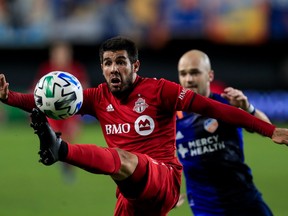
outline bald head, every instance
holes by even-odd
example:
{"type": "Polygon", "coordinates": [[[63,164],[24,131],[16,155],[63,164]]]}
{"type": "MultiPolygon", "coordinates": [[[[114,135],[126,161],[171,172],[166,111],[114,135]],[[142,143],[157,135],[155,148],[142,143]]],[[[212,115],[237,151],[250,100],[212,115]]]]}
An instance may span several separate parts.
{"type": "Polygon", "coordinates": [[[186,67],[195,68],[199,68],[199,67],[206,71],[210,71],[211,69],[210,59],[209,58],[207,54],[199,50],[193,49],[194,50],[187,51],[187,52],[183,54],[178,63],[178,71],[180,71],[184,66],[186,70],[188,68],[186,67]]]}
{"type": "Polygon", "coordinates": [[[206,53],[203,52],[199,50],[194,49],[187,52],[183,54],[179,60],[178,65],[178,71],[180,84],[184,87],[192,90],[204,96],[209,96],[210,92],[210,83],[213,79],[214,77],[214,73],[211,69],[211,66],[209,58],[206,53]]]}

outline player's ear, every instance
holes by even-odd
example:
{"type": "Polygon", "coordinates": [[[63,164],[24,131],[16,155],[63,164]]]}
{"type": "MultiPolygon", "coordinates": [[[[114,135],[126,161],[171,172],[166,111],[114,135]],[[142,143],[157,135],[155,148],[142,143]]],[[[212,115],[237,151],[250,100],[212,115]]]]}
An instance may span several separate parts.
{"type": "Polygon", "coordinates": [[[140,67],[140,61],[138,60],[134,63],[133,64],[133,72],[137,73],[140,67]]]}
{"type": "Polygon", "coordinates": [[[211,83],[214,79],[214,71],[212,70],[210,70],[208,74],[209,78],[209,80],[211,83]]]}

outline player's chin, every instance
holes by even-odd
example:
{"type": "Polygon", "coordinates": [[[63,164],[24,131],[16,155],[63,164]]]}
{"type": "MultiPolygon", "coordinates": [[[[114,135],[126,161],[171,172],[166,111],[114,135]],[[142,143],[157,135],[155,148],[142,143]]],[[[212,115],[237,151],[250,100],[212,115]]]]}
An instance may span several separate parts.
{"type": "Polygon", "coordinates": [[[110,90],[113,94],[117,95],[121,93],[121,89],[120,86],[116,86],[110,85],[110,90]]]}
{"type": "Polygon", "coordinates": [[[196,93],[198,93],[198,89],[196,88],[188,87],[186,88],[196,93]]]}

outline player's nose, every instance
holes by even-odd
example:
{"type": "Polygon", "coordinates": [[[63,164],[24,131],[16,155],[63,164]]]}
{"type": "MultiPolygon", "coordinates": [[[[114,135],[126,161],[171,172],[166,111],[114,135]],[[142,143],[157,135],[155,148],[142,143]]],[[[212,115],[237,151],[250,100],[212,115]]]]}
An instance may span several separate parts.
{"type": "Polygon", "coordinates": [[[195,80],[192,75],[188,75],[187,77],[186,75],[186,81],[187,83],[191,83],[195,81],[195,80]]]}
{"type": "Polygon", "coordinates": [[[119,72],[119,70],[117,69],[119,69],[116,63],[113,63],[112,66],[112,72],[119,72]]]}

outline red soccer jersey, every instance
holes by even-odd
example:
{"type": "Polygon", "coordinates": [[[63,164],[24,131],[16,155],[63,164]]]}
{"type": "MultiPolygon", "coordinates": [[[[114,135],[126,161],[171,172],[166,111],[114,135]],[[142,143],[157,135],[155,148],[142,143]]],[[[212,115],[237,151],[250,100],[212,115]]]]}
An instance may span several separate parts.
{"type": "Polygon", "coordinates": [[[138,76],[133,86],[133,91],[120,99],[115,97],[110,91],[106,83],[101,84],[96,88],[91,88],[84,91],[84,98],[83,105],[80,111],[83,115],[87,113],[97,117],[101,125],[104,136],[109,147],[117,147],[132,152],[136,152],[146,154],[153,158],[165,162],[180,164],[176,161],[175,148],[175,116],[176,106],[179,100],[178,96],[183,88],[179,85],[163,79],[158,80],[150,78],[143,78],[138,76]]]}

